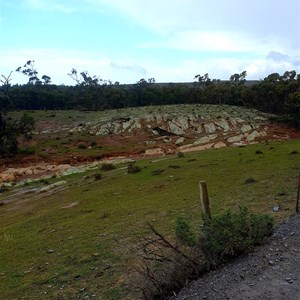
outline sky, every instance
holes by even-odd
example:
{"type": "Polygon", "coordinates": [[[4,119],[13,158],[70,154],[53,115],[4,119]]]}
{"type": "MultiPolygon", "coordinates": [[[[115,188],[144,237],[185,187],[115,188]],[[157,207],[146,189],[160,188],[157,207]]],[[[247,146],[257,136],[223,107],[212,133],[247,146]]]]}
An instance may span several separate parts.
{"type": "MultiPolygon", "coordinates": [[[[229,79],[230,75],[246,70],[248,75],[246,79],[261,79],[274,72],[282,74],[286,71],[296,70],[300,74],[300,0],[254,0],[248,1],[232,0],[68,0],[0,0],[0,75],[7,75],[29,60],[33,60],[40,77],[45,74],[51,77],[53,84],[76,84],[68,74],[74,67],[78,72],[87,71],[91,76],[95,75],[105,80],[117,81],[121,83],[134,83],[143,78],[155,78],[156,82],[193,82],[195,75],[208,73],[211,79],[229,79]]],[[[27,77],[14,71],[11,76],[12,84],[28,82],[27,77]]]]}

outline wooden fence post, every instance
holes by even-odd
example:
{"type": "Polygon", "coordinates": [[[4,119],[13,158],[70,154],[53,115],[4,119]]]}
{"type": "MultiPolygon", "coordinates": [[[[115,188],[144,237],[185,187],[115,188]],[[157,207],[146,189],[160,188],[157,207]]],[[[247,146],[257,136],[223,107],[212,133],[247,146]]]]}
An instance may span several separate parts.
{"type": "Polygon", "coordinates": [[[206,218],[209,220],[211,220],[211,214],[209,201],[208,194],[207,185],[205,181],[201,181],[199,182],[200,192],[200,198],[202,210],[205,217],[206,218]]]}
{"type": "Polygon", "coordinates": [[[296,212],[299,213],[299,209],[300,195],[300,169],[299,172],[298,185],[298,189],[296,203],[296,212]]]}

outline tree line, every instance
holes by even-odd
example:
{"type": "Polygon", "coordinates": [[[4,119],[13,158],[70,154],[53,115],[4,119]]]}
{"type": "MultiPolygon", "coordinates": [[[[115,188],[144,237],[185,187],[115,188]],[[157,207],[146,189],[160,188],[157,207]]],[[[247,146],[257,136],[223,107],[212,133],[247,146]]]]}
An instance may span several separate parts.
{"type": "Polygon", "coordinates": [[[201,75],[199,74],[194,77],[194,82],[188,83],[156,83],[154,78],[140,80],[135,84],[121,84],[117,82],[113,83],[95,76],[91,76],[86,72],[78,73],[76,69],[72,69],[68,75],[74,79],[76,86],[51,85],[51,78],[44,74],[40,80],[37,71],[33,66],[33,61],[28,61],[23,68],[20,67],[16,70],[28,76],[28,84],[10,86],[10,77],[2,76],[2,86],[0,94],[0,106],[13,110],[51,110],[60,109],[101,110],[154,105],[185,104],[190,103],[238,105],[257,109],[269,113],[294,115],[299,114],[300,106],[300,74],[296,75],[296,71],[287,71],[283,74],[273,73],[259,81],[247,82],[246,77],[246,70],[240,74],[233,74],[227,82],[216,79],[210,79],[208,74],[201,75]]]}

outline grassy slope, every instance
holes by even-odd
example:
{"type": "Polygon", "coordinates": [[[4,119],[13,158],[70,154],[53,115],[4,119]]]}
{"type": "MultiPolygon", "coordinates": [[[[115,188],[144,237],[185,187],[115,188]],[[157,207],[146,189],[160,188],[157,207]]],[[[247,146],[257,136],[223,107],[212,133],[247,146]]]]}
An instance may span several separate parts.
{"type": "MultiPolygon", "coordinates": [[[[293,150],[300,150],[300,140],[287,142],[252,145],[244,148],[230,148],[206,151],[186,155],[182,158],[172,157],[154,163],[149,160],[139,161],[138,165],[142,167],[142,172],[135,174],[125,174],[124,168],[103,173],[103,179],[94,182],[91,172],[84,175],[73,175],[67,178],[67,189],[48,196],[41,194],[29,193],[22,197],[19,204],[7,204],[0,207],[0,293],[3,299],[80,299],[89,296],[95,295],[96,299],[120,299],[124,297],[131,299],[135,297],[131,289],[127,284],[134,255],[129,249],[136,237],[145,233],[143,226],[146,221],[151,221],[162,231],[172,235],[175,221],[178,216],[185,216],[190,220],[194,229],[200,224],[200,211],[198,187],[198,180],[206,180],[208,184],[212,213],[217,214],[229,208],[234,210],[239,205],[245,205],[254,211],[273,214],[279,220],[292,213],[295,205],[296,185],[300,161],[300,154],[290,154],[293,150]],[[279,203],[283,207],[279,213],[273,213],[271,207],[279,203]],[[252,176],[258,182],[246,185],[243,181],[252,176]],[[157,168],[165,171],[159,175],[152,175],[157,168]],[[68,208],[61,207],[78,201],[78,205],[68,208]],[[256,150],[261,150],[263,154],[255,154],[256,150]],[[54,253],[46,253],[50,249],[55,249],[54,253]],[[170,167],[175,165],[179,167],[175,169],[170,167]]],[[[6,196],[0,193],[0,199],[6,196]]]]}

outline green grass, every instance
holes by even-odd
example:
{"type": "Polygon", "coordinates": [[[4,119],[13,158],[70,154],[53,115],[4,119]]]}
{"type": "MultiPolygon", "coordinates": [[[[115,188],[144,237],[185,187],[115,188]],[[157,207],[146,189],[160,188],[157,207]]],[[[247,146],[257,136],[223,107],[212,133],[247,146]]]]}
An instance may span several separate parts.
{"type": "MultiPolygon", "coordinates": [[[[130,285],[132,268],[135,258],[133,248],[137,237],[145,234],[144,226],[146,221],[152,222],[156,228],[170,236],[174,236],[175,221],[180,215],[190,221],[192,230],[196,230],[201,222],[201,216],[199,194],[199,180],[205,180],[208,186],[212,215],[218,214],[228,209],[236,210],[240,206],[247,206],[250,211],[271,214],[278,221],[293,213],[295,204],[297,180],[300,164],[300,154],[289,155],[300,148],[300,140],[253,145],[241,148],[226,148],[186,154],[182,158],[172,157],[155,162],[148,159],[135,163],[141,168],[141,172],[134,174],[126,174],[126,167],[102,173],[102,179],[96,182],[93,177],[99,170],[90,171],[84,174],[77,174],[64,178],[67,182],[64,189],[52,195],[38,194],[33,192],[22,195],[18,201],[0,206],[0,294],[3,299],[83,299],[88,296],[97,299],[140,299],[130,285]],[[279,213],[272,212],[272,207],[279,203],[282,209],[279,213]],[[245,185],[245,181],[251,177],[256,181],[245,185]],[[73,203],[79,203],[69,208],[62,208],[73,203]],[[164,170],[159,175],[157,170],[164,170]],[[263,154],[257,155],[258,150],[263,154]],[[48,253],[51,248],[54,252],[48,253]]],[[[4,201],[6,196],[14,191],[0,193],[0,202],[4,201]]],[[[62,179],[51,179],[51,183],[57,181],[62,179]]]]}

